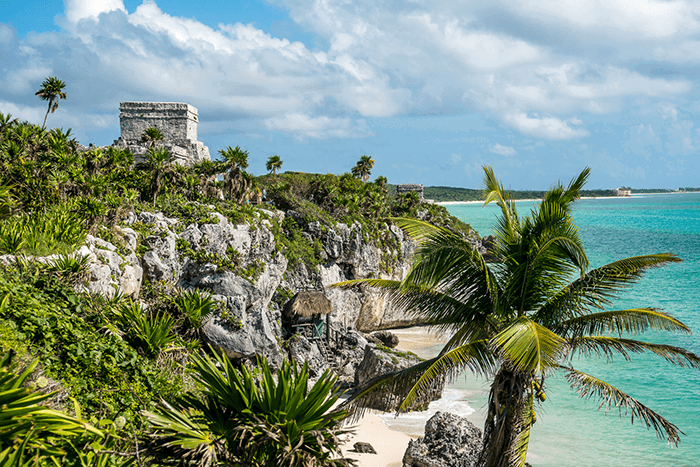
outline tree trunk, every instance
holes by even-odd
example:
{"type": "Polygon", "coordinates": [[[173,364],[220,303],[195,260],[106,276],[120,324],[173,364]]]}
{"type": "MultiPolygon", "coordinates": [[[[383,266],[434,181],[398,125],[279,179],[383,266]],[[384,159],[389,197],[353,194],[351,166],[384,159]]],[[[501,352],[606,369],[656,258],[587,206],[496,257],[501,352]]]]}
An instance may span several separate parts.
{"type": "Polygon", "coordinates": [[[45,129],[46,127],[47,119],[51,109],[52,103],[53,105],[53,100],[50,100],[48,106],[48,107],[43,124],[42,129],[45,129]]]}
{"type": "Polygon", "coordinates": [[[508,363],[504,363],[494,379],[489,396],[489,407],[484,429],[483,445],[478,464],[484,467],[512,467],[513,450],[516,439],[521,430],[521,422],[525,405],[526,389],[532,385],[532,375],[517,371],[508,363]]]}

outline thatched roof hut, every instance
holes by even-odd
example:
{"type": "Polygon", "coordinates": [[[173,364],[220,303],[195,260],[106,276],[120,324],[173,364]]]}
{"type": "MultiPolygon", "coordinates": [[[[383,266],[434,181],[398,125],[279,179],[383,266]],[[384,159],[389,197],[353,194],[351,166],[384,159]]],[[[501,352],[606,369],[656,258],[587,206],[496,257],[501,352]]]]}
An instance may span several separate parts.
{"type": "Polygon", "coordinates": [[[295,316],[298,317],[311,317],[315,315],[326,315],[332,313],[332,305],[329,299],[322,292],[316,291],[306,291],[297,293],[286,305],[284,309],[285,316],[290,318],[295,316]]]}

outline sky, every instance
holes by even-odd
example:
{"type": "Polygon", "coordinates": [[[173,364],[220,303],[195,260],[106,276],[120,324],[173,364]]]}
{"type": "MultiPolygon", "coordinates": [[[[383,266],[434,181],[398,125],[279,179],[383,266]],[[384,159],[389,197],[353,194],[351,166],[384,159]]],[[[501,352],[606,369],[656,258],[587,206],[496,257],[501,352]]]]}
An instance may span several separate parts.
{"type": "Polygon", "coordinates": [[[700,187],[700,93],[700,2],[681,0],[460,0],[251,0],[227,1],[135,0],[0,0],[0,111],[41,125],[47,104],[34,95],[45,78],[53,75],[66,82],[67,97],[48,121],[48,125],[70,129],[82,144],[110,145],[119,135],[119,101],[186,102],[199,111],[199,137],[214,155],[222,148],[239,145],[250,153],[250,172],[263,175],[267,158],[277,153],[283,161],[283,170],[338,174],[349,171],[363,154],[376,160],[372,176],[385,175],[390,182],[482,188],[483,165],[491,165],[506,187],[517,189],[546,189],[559,180],[567,182],[587,166],[593,170],[587,188],[661,188],[700,187]]]}

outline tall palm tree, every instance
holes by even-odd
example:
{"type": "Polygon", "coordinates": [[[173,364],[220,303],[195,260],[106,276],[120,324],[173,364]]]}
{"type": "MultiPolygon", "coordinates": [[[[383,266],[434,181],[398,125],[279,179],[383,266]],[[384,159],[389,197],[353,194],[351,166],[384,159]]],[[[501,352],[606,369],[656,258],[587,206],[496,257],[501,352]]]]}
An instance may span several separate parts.
{"type": "Polygon", "coordinates": [[[63,91],[66,86],[66,83],[55,77],[47,77],[42,83],[40,89],[35,94],[43,100],[48,100],[48,107],[43,124],[42,129],[46,129],[46,124],[49,113],[55,112],[58,108],[60,99],[67,99],[67,94],[63,91]]]}
{"type": "Polygon", "coordinates": [[[376,161],[369,156],[363,155],[357,163],[351,170],[353,176],[361,179],[366,182],[368,181],[374,164],[376,161]]]}
{"type": "Polygon", "coordinates": [[[224,191],[228,197],[239,203],[243,202],[247,197],[252,186],[252,178],[244,170],[249,166],[248,161],[249,153],[238,146],[234,148],[227,146],[226,150],[220,149],[219,154],[225,159],[220,163],[225,172],[224,179],[224,191]]]}
{"type": "Polygon", "coordinates": [[[150,188],[149,192],[152,199],[152,203],[155,205],[158,196],[162,188],[162,181],[163,175],[168,167],[171,157],[170,151],[166,149],[155,149],[151,148],[147,150],[145,160],[145,166],[147,170],[151,171],[152,175],[150,188]]]}
{"type": "Polygon", "coordinates": [[[274,155],[269,157],[267,162],[266,164],[266,168],[270,173],[275,174],[282,166],[283,162],[278,155],[274,155]]]}
{"type": "Polygon", "coordinates": [[[637,308],[609,311],[605,310],[620,291],[637,281],[647,269],[681,261],[675,254],[665,253],[626,258],[591,270],[571,210],[590,172],[586,169],[566,187],[561,184],[550,190],[528,216],[520,217],[513,202],[496,179],[490,167],[485,167],[486,203],[496,202],[502,210],[496,225],[495,263],[487,263],[478,251],[458,234],[415,220],[396,220],[419,244],[412,269],[403,281],[371,279],[340,283],[341,287],[352,287],[362,283],[384,289],[395,302],[452,335],[438,356],[401,372],[387,375],[359,391],[352,402],[357,408],[380,399],[388,392],[405,395],[399,411],[411,406],[417,395],[428,388],[437,375],[454,375],[466,369],[492,378],[480,466],[524,466],[537,400],[544,401],[545,381],[555,371],[563,372],[575,391],[584,397],[599,397],[601,406],[616,407],[655,429],[657,435],[675,444],[680,441],[678,427],[619,389],[573,367],[573,356],[620,355],[627,360],[632,353],[651,352],[674,364],[700,368],[700,357],[682,348],[636,340],[631,337],[647,330],[690,332],[688,327],[670,315],[651,308],[637,308]]]}

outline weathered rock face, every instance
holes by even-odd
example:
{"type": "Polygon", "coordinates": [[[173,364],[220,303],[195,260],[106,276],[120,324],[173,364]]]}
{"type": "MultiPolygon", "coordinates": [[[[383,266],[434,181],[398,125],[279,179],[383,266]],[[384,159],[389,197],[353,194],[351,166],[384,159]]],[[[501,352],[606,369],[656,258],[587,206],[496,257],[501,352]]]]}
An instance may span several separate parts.
{"type": "MultiPolygon", "coordinates": [[[[303,217],[293,211],[261,210],[253,224],[235,224],[219,213],[210,214],[217,222],[182,226],[179,220],[168,218],[159,213],[129,214],[126,225],[139,223],[149,227],[153,233],[141,242],[147,249],[140,263],[133,252],[136,247],[136,233],[128,227],[122,230],[133,251],[127,260],[117,261],[113,248],[96,244],[87,247],[94,256],[102,258],[103,264],[93,270],[90,288],[109,295],[116,286],[126,293],[137,296],[141,281],[141,269],[150,282],[163,282],[183,288],[196,288],[208,291],[225,304],[229,314],[243,325],[216,318],[204,324],[203,333],[209,343],[235,358],[251,358],[263,354],[273,362],[280,362],[283,354],[278,342],[290,336],[285,334],[279,304],[272,300],[280,289],[295,293],[302,291],[322,291],[331,302],[333,311],[328,320],[333,330],[348,339],[362,341],[359,345],[341,344],[331,362],[349,383],[355,378],[355,371],[364,357],[365,339],[348,334],[349,328],[366,332],[416,323],[415,319],[400,309],[394,308],[381,293],[367,288],[341,289],[330,286],[346,280],[378,277],[400,281],[408,272],[415,245],[397,226],[390,226],[383,234],[388,245],[384,251],[366,242],[361,224],[346,225],[339,223],[331,228],[324,227],[318,222],[304,223],[303,217]],[[324,246],[321,256],[326,262],[312,268],[301,262],[289,271],[286,258],[278,251],[269,219],[283,220],[288,215],[303,227],[303,236],[324,246]],[[346,352],[343,347],[352,347],[352,351],[346,352]]],[[[396,344],[390,339],[382,342],[390,346],[396,344]]]]}
{"type": "Polygon", "coordinates": [[[87,290],[112,298],[116,292],[136,298],[139,294],[143,276],[143,270],[135,253],[137,235],[132,229],[124,228],[120,230],[130,253],[126,255],[119,253],[116,246],[99,238],[88,235],[85,243],[75,254],[89,257],[88,272],[88,279],[85,286],[87,290]]]}
{"type": "Polygon", "coordinates": [[[438,412],[429,419],[425,427],[425,436],[416,440],[411,440],[403,458],[403,467],[471,467],[476,466],[482,443],[482,431],[465,418],[449,413],[438,412]]]}
{"type": "MultiPolygon", "coordinates": [[[[355,386],[361,386],[376,377],[388,373],[404,369],[419,363],[423,360],[411,353],[400,352],[368,343],[365,348],[364,357],[355,374],[355,386]]],[[[424,410],[431,401],[437,400],[441,397],[446,378],[442,377],[435,381],[430,390],[421,397],[417,398],[410,410],[424,410]]],[[[374,401],[369,401],[368,408],[386,411],[395,411],[403,399],[399,394],[391,394],[374,401]]]]}
{"type": "Polygon", "coordinates": [[[303,362],[307,362],[309,366],[309,375],[313,378],[319,377],[325,370],[330,367],[326,359],[322,354],[316,343],[307,339],[306,337],[300,335],[296,335],[287,341],[290,358],[293,362],[296,362],[299,366],[303,365],[303,362]]]}

